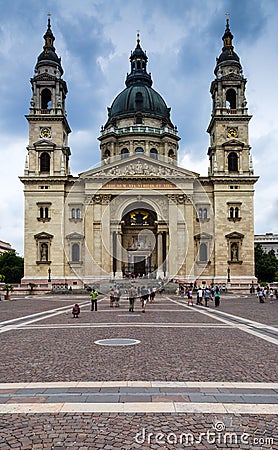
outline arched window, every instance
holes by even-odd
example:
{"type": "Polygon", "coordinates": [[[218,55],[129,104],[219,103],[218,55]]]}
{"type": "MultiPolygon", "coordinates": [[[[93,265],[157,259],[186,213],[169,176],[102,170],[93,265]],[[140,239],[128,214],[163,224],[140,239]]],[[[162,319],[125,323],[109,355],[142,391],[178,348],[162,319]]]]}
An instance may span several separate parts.
{"type": "Polygon", "coordinates": [[[201,262],[207,262],[207,244],[203,243],[201,243],[200,246],[199,254],[199,258],[201,262]]]}
{"type": "Polygon", "coordinates": [[[109,158],[110,156],[110,151],[108,150],[106,150],[104,156],[104,158],[109,158]]]}
{"type": "Polygon", "coordinates": [[[230,218],[234,218],[234,209],[232,206],[230,209],[230,218]]]}
{"type": "Polygon", "coordinates": [[[173,150],[169,150],[168,155],[169,158],[173,158],[174,156],[174,151],[173,150]]]}
{"type": "Polygon", "coordinates": [[[226,93],[226,108],[231,109],[236,109],[236,93],[234,89],[228,89],[226,93]]]}
{"type": "Polygon", "coordinates": [[[80,208],[77,208],[76,211],[76,218],[79,219],[81,218],[81,212],[80,208]]]}
{"type": "Polygon", "coordinates": [[[203,211],[203,218],[206,219],[207,219],[207,208],[204,208],[203,211]]]}
{"type": "Polygon", "coordinates": [[[238,156],[236,152],[230,152],[228,156],[228,170],[231,172],[238,172],[238,156]]]}
{"type": "Polygon", "coordinates": [[[135,149],[135,153],[139,154],[137,153],[139,153],[143,154],[144,152],[143,148],[142,147],[138,147],[135,149]]]}
{"type": "Polygon", "coordinates": [[[52,108],[51,95],[51,91],[48,89],[46,88],[42,90],[41,97],[41,108],[45,110],[50,109],[52,108]]]}
{"type": "Polygon", "coordinates": [[[123,159],[129,156],[129,152],[127,148],[125,148],[121,150],[121,159],[123,159]]]}
{"type": "Polygon", "coordinates": [[[198,218],[201,219],[203,218],[203,213],[202,208],[199,208],[198,211],[198,218]]]}
{"type": "Polygon", "coordinates": [[[237,218],[239,218],[239,208],[237,207],[235,207],[234,213],[234,217],[237,218]]]}
{"type": "Polygon", "coordinates": [[[48,218],[48,211],[49,213],[48,207],[45,207],[45,212],[44,210],[45,218],[48,218]]]}
{"type": "Polygon", "coordinates": [[[135,123],[138,124],[142,124],[143,122],[143,120],[141,116],[136,116],[135,123]]]}
{"type": "Polygon", "coordinates": [[[156,149],[154,148],[153,147],[150,151],[150,157],[154,159],[157,159],[158,157],[158,153],[156,149]]]}
{"type": "Polygon", "coordinates": [[[74,219],[76,218],[76,215],[75,208],[72,208],[71,211],[71,218],[74,219]]]}
{"type": "Polygon", "coordinates": [[[72,261],[75,262],[79,262],[80,260],[80,249],[79,244],[75,243],[72,246],[72,261]]]}
{"type": "Polygon", "coordinates": [[[50,156],[47,152],[43,152],[40,157],[40,172],[50,172],[50,156]]]}
{"type": "Polygon", "coordinates": [[[44,218],[44,208],[42,207],[40,207],[40,218],[44,218]]]}

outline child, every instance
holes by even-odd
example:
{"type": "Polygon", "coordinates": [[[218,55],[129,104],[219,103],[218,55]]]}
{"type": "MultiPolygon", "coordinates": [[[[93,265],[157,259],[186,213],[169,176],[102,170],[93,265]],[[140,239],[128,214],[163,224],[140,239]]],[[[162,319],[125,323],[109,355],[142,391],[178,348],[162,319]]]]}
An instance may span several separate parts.
{"type": "Polygon", "coordinates": [[[78,318],[78,317],[80,313],[80,308],[78,304],[75,304],[73,307],[72,312],[73,318],[78,318]]]}

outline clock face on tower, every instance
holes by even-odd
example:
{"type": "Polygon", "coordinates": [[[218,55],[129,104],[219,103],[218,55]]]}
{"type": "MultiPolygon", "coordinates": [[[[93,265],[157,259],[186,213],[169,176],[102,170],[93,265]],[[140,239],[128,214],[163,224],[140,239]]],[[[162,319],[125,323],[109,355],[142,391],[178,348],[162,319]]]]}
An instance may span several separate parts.
{"type": "Polygon", "coordinates": [[[230,128],[227,133],[227,137],[232,138],[234,138],[238,136],[237,130],[234,128],[230,128]]]}
{"type": "Polygon", "coordinates": [[[40,129],[40,137],[43,138],[51,138],[51,128],[49,127],[43,127],[41,128],[40,129]]]}

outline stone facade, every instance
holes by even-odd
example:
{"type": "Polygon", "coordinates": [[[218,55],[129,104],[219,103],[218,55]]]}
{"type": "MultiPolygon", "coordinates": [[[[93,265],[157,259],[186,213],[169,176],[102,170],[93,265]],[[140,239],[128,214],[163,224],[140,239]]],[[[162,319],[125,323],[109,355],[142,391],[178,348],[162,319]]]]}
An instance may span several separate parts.
{"type": "Polygon", "coordinates": [[[189,282],[224,283],[229,277],[232,283],[250,283],[254,279],[254,214],[253,207],[254,185],[257,179],[253,173],[248,127],[251,117],[248,113],[245,91],[246,82],[238,56],[233,50],[231,33],[227,21],[222,52],[217,61],[214,80],[211,85],[212,113],[208,131],[210,135],[209,160],[209,176],[203,177],[178,165],[178,132],[170,118],[170,110],[160,95],[153,90],[151,76],[146,72],[147,58],[141,47],[139,36],[136,47],[130,58],[131,71],[126,80],[126,89],[117,96],[109,109],[107,123],[102,127],[100,136],[101,166],[74,177],[70,174],[68,136],[71,130],[67,122],[65,104],[67,89],[60,60],[56,55],[53,36],[49,21],[42,54],[38,58],[31,84],[33,92],[28,120],[29,126],[29,139],[24,176],[20,178],[24,185],[25,203],[25,271],[23,283],[51,281],[55,283],[66,283],[71,286],[82,286],[104,278],[120,278],[127,275],[143,275],[153,278],[172,278],[189,282]]]}

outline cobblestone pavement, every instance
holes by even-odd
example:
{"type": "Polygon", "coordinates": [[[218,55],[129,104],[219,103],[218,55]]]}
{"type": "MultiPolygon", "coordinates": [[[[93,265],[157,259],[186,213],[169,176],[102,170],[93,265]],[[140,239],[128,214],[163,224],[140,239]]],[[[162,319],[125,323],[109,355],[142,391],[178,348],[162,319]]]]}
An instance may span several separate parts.
{"type": "Polygon", "coordinates": [[[27,449],[148,449],[221,448],[278,449],[277,423],[278,403],[277,365],[278,325],[278,302],[259,304],[255,296],[235,294],[228,294],[222,298],[220,310],[216,312],[212,302],[209,308],[189,307],[178,296],[157,297],[154,304],[148,304],[146,313],[142,314],[138,301],[134,315],[127,312],[128,304],[123,300],[119,308],[110,308],[107,298],[100,301],[98,313],[91,312],[88,297],[59,296],[0,302],[1,325],[0,412],[0,450],[14,448],[27,449]],[[130,346],[108,347],[95,344],[96,339],[127,338],[140,340],[137,345],[130,346]],[[79,319],[71,319],[70,308],[76,300],[83,305],[79,319]],[[47,383],[38,385],[17,385],[24,382],[47,383]],[[44,316],[24,317],[47,311],[44,316]],[[65,382],[77,382],[74,387],[65,382]],[[50,383],[60,382],[61,386],[50,383]]]}

